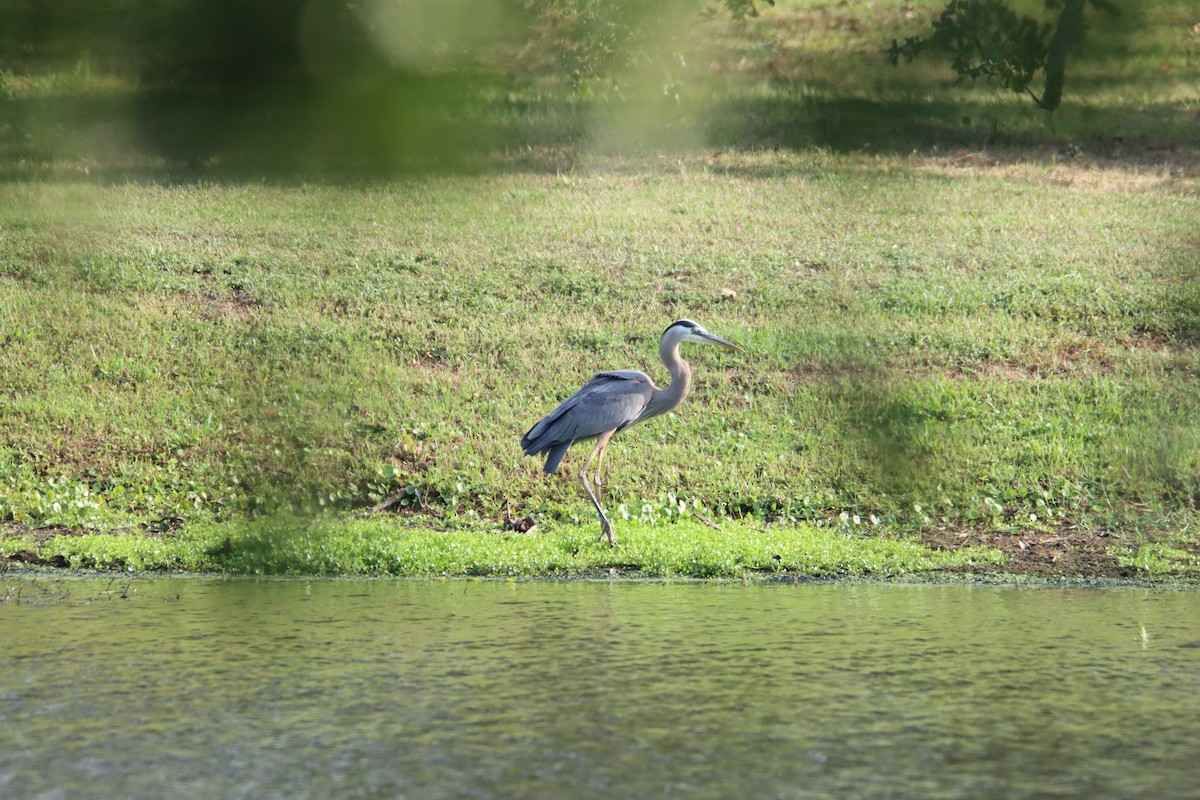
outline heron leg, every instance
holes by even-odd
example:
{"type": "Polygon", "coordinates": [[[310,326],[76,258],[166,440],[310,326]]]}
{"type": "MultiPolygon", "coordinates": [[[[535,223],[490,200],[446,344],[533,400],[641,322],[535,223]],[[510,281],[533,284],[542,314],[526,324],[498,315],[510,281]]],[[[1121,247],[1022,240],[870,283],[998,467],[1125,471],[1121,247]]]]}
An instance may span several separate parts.
{"type": "Polygon", "coordinates": [[[602,533],[601,538],[606,538],[610,544],[616,545],[616,540],[611,524],[604,511],[600,502],[588,481],[587,471],[593,460],[598,457],[602,463],[604,450],[609,440],[616,431],[612,430],[604,433],[599,436],[595,447],[584,463],[578,475],[596,510],[599,518],[602,533]]]}
{"type": "Polygon", "coordinates": [[[603,491],[603,487],[606,482],[603,472],[603,465],[606,454],[606,444],[600,450],[597,457],[597,460],[593,474],[593,479],[598,500],[602,506],[604,502],[603,491]]]}

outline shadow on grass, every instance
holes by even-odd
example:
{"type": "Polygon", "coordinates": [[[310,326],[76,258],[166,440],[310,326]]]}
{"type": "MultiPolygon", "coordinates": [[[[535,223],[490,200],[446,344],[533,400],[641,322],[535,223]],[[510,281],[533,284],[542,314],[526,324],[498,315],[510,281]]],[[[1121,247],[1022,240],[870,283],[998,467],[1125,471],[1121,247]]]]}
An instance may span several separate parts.
{"type": "Polygon", "coordinates": [[[104,96],[66,95],[0,102],[0,180],[78,178],[117,182],[132,180],[162,183],[268,181],[287,185],[307,181],[357,181],[423,173],[472,174],[493,170],[501,160],[505,167],[546,171],[568,168],[584,134],[580,105],[568,101],[551,106],[543,101],[513,101],[484,77],[419,77],[391,82],[377,81],[330,92],[299,85],[222,94],[176,91],[139,92],[104,96]]]}
{"type": "MultiPolygon", "coordinates": [[[[475,174],[512,170],[554,173],[570,169],[593,144],[590,120],[611,110],[578,99],[514,98],[487,80],[424,78],[416,81],[362,86],[340,92],[289,91],[218,96],[165,92],[117,96],[61,96],[0,102],[0,180],[57,179],[170,183],[265,181],[283,184],[373,180],[415,174],[475,174]]],[[[1078,154],[1122,168],[1173,168],[1187,175],[1200,173],[1200,144],[1178,133],[1176,106],[1090,111],[1082,121],[1058,130],[1051,126],[998,121],[992,104],[982,101],[878,101],[856,98],[779,95],[725,100],[711,109],[701,143],[715,149],[922,155],[984,152],[994,164],[1068,160],[1078,154]]]]}
{"type": "MultiPolygon", "coordinates": [[[[266,181],[284,184],[373,180],[415,174],[476,174],[511,170],[555,173],[570,169],[592,145],[591,119],[611,111],[577,99],[515,98],[487,80],[423,78],[414,81],[360,86],[341,92],[316,92],[300,89],[223,96],[162,92],[117,96],[56,96],[0,102],[0,180],[55,179],[170,183],[266,181]]],[[[701,143],[715,149],[920,155],[986,152],[991,164],[1068,160],[1079,152],[1119,167],[1163,168],[1164,162],[1187,175],[1200,172],[1200,144],[1183,136],[1171,138],[1178,111],[1174,106],[1134,109],[1111,108],[1061,132],[1051,126],[1001,123],[986,101],[877,101],[854,98],[779,95],[725,100],[711,109],[701,143]],[[1122,126],[1118,121],[1136,117],[1136,126],[1122,126]]]]}
{"type": "Polygon", "coordinates": [[[1188,174],[1200,173],[1200,145],[1188,131],[1191,120],[1182,119],[1179,106],[1164,103],[1133,107],[1077,108],[1061,112],[1058,117],[1025,115],[1023,109],[1007,107],[1007,113],[998,112],[997,103],[968,92],[958,98],[912,101],[784,94],[734,98],[718,105],[707,128],[708,143],[714,147],[800,151],[820,148],[836,153],[860,152],[883,155],[934,154],[958,151],[984,152],[997,163],[1070,159],[1079,154],[1136,167],[1160,167],[1169,160],[1188,174]]]}
{"type": "Polygon", "coordinates": [[[328,554],[323,552],[323,543],[314,539],[310,522],[289,515],[279,514],[256,519],[241,527],[236,538],[227,536],[220,544],[208,549],[204,554],[223,572],[252,575],[298,575],[331,574],[336,571],[328,554]]]}

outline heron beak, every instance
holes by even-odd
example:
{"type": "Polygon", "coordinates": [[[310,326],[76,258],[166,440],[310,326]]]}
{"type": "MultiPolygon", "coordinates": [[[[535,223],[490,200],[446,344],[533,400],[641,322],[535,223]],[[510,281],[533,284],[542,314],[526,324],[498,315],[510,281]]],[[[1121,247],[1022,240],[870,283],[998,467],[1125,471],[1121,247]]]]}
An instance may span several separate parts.
{"type": "Polygon", "coordinates": [[[717,336],[709,332],[705,331],[702,335],[705,339],[728,349],[740,352],[745,352],[744,348],[717,336]]]}

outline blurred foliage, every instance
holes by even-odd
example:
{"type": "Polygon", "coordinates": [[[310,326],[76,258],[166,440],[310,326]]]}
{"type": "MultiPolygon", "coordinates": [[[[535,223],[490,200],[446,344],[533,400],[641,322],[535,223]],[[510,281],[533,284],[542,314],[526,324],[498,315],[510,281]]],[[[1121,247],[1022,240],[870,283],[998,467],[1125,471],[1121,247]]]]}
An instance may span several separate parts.
{"type": "Polygon", "coordinates": [[[434,4],[405,3],[386,0],[51,0],[0,0],[5,25],[0,32],[0,57],[8,68],[87,61],[111,71],[136,74],[145,84],[163,88],[238,91],[268,83],[316,82],[387,67],[425,73],[501,63],[490,56],[502,55],[509,68],[559,67],[563,76],[576,79],[608,73],[637,59],[639,46],[677,20],[727,14],[737,21],[759,15],[754,0],[720,0],[707,6],[702,0],[448,0],[434,4]]]}
{"type": "MultiPolygon", "coordinates": [[[[43,122],[29,138],[48,144],[57,132],[73,128],[94,139],[120,119],[116,147],[130,140],[189,170],[223,167],[286,170],[317,168],[373,171],[439,164],[463,165],[499,143],[530,138],[510,135],[531,105],[549,98],[623,97],[625,79],[637,69],[649,70],[657,81],[672,48],[659,46],[706,12],[742,18],[757,12],[747,0],[724,0],[706,9],[702,0],[452,0],[431,4],[370,0],[0,0],[5,25],[0,37],[0,62],[6,72],[79,76],[78,96],[60,108],[17,102],[8,112],[22,123],[43,122]],[[92,74],[111,76],[137,89],[130,97],[99,97],[85,79],[92,74]],[[596,92],[603,82],[619,91],[596,92]]],[[[579,135],[567,114],[555,136],[561,142],[579,135]]]]}

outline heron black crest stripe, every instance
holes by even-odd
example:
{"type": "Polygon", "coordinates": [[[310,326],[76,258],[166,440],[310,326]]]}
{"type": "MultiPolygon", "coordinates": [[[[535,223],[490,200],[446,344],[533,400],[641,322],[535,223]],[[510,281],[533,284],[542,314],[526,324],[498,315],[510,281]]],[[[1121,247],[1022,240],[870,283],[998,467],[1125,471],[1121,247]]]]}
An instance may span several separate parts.
{"type": "Polygon", "coordinates": [[[682,319],[670,324],[667,329],[664,330],[663,335],[672,328],[681,326],[689,329],[700,327],[698,324],[690,320],[682,319]]]}

